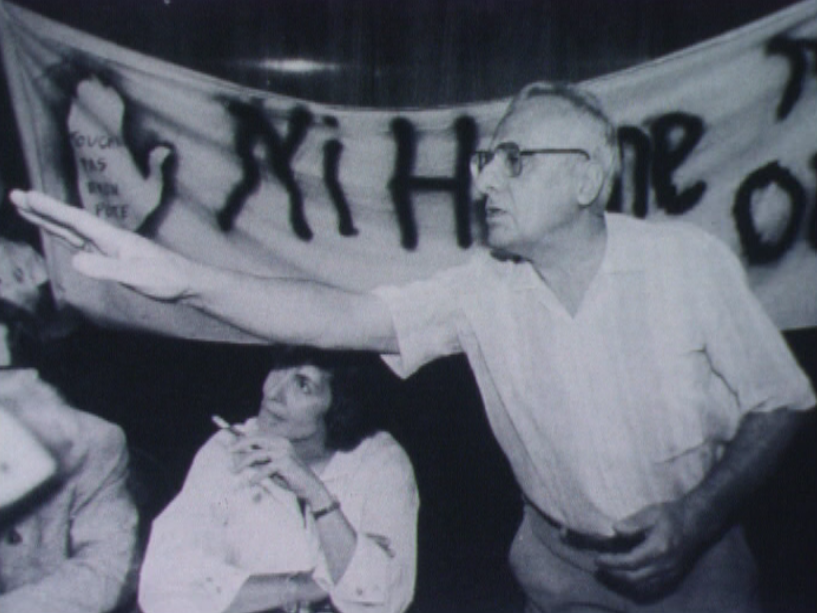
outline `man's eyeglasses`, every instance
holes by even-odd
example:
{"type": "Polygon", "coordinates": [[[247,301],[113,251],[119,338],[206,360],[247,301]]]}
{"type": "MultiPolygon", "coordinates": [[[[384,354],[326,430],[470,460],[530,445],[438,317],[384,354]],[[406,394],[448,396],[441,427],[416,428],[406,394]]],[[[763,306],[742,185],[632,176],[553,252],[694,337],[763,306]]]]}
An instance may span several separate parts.
{"type": "Polygon", "coordinates": [[[523,168],[522,157],[540,154],[579,154],[589,161],[590,155],[586,150],[578,148],[555,148],[521,149],[516,143],[510,142],[500,143],[494,150],[478,150],[471,156],[471,170],[474,176],[478,176],[487,165],[493,160],[495,156],[499,156],[504,170],[508,177],[514,178],[520,175],[523,168]]]}

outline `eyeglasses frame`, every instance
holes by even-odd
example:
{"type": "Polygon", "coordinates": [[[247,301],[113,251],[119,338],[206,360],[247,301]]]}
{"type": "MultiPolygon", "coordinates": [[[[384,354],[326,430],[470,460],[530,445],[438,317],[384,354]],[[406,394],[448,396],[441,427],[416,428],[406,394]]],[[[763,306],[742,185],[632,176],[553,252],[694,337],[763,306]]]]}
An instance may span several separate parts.
{"type": "Polygon", "coordinates": [[[501,150],[505,152],[506,158],[509,151],[514,153],[519,159],[520,163],[511,165],[510,167],[506,166],[510,171],[508,174],[509,178],[515,178],[519,176],[523,169],[521,162],[521,158],[541,154],[574,154],[581,155],[587,160],[591,159],[589,152],[584,149],[578,148],[549,148],[521,149],[518,144],[511,142],[504,142],[499,145],[493,150],[475,150],[471,157],[471,165],[472,173],[476,178],[495,157],[497,152],[501,150]]]}

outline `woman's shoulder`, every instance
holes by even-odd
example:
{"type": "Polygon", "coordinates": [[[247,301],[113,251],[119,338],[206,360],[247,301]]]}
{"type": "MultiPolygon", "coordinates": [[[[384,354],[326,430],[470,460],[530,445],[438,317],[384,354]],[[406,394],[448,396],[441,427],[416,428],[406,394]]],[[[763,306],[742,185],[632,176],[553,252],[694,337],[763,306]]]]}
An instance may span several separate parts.
{"type": "Polygon", "coordinates": [[[363,440],[351,454],[357,456],[360,462],[375,468],[379,471],[390,472],[396,471],[413,474],[413,468],[409,456],[399,442],[389,433],[385,431],[378,431],[363,440]]]}
{"type": "Polygon", "coordinates": [[[203,472],[216,471],[221,471],[223,467],[228,465],[228,461],[230,456],[229,447],[233,439],[233,435],[228,430],[218,430],[210,436],[198,449],[193,456],[188,474],[188,478],[192,474],[203,472]]]}

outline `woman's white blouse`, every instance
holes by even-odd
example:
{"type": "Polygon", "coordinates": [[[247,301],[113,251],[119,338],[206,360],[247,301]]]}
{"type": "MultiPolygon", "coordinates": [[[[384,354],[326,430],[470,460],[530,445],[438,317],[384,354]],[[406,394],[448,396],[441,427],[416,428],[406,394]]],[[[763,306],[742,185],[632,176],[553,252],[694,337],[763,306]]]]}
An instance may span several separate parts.
{"type": "MultiPolygon", "coordinates": [[[[407,608],[413,598],[416,569],[416,526],[419,501],[411,463],[403,450],[391,436],[381,432],[367,439],[351,452],[336,452],[320,477],[328,489],[340,502],[343,513],[358,533],[356,548],[344,574],[337,583],[332,583],[310,513],[303,514],[293,494],[271,483],[255,487],[231,471],[230,433],[218,432],[198,451],[181,492],[154,521],[140,578],[139,602],[145,613],[219,613],[227,608],[250,575],[310,572],[318,584],[326,590],[335,607],[343,612],[399,613],[407,608]]],[[[246,427],[254,427],[254,419],[246,427]]]]}

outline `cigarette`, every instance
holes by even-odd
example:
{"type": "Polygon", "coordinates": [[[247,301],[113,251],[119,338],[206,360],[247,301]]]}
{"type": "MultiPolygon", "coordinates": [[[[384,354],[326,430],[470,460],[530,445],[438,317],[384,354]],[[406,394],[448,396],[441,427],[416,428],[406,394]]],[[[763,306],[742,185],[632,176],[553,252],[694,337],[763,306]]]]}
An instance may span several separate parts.
{"type": "Polygon", "coordinates": [[[212,415],[211,419],[216,426],[223,430],[227,430],[235,436],[238,437],[242,437],[243,433],[237,428],[229,423],[221,417],[217,415],[212,415]]]}

